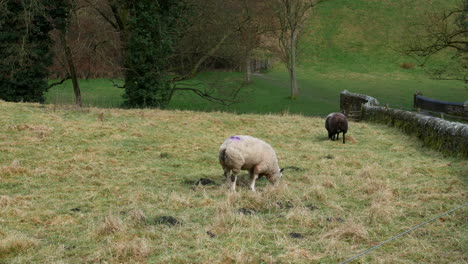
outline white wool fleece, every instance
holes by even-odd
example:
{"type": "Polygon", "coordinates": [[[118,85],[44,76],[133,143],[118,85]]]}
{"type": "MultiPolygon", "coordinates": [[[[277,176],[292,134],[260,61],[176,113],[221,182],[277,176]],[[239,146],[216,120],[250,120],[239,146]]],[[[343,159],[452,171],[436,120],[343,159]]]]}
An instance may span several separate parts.
{"type": "Polygon", "coordinates": [[[233,136],[225,140],[225,141],[221,146],[219,150],[219,159],[222,166],[231,169],[234,173],[238,173],[241,170],[250,170],[255,168],[256,172],[261,175],[274,175],[280,171],[276,154],[272,147],[264,141],[254,137],[246,135],[239,135],[237,136],[233,136]]]}

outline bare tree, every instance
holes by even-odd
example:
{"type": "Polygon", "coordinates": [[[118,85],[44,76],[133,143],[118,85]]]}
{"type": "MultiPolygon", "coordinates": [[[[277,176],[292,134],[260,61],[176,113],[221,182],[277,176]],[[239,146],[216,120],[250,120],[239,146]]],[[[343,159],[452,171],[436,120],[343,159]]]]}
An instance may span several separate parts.
{"type": "Polygon", "coordinates": [[[451,64],[457,66],[449,70],[445,69],[439,69],[430,72],[431,76],[442,79],[457,79],[467,81],[468,63],[468,0],[460,0],[457,5],[450,9],[425,14],[419,18],[417,22],[408,27],[404,37],[405,41],[396,50],[415,59],[421,66],[425,66],[432,57],[437,54],[446,51],[455,51],[451,64]]]}
{"type": "MultiPolygon", "coordinates": [[[[183,37],[176,45],[174,54],[170,57],[170,67],[166,70],[170,72],[172,87],[171,95],[179,91],[191,91],[208,100],[224,104],[232,104],[235,100],[230,95],[236,96],[240,88],[250,80],[250,71],[247,70],[250,65],[250,59],[260,44],[261,34],[265,31],[266,25],[271,25],[272,13],[265,12],[269,0],[185,0],[190,5],[190,11],[185,14],[190,21],[189,26],[183,34],[183,37]],[[246,82],[236,87],[224,84],[225,80],[218,80],[220,84],[209,80],[203,85],[192,86],[187,80],[194,78],[202,71],[217,69],[240,69],[246,67],[246,82]]],[[[130,14],[124,1],[118,0],[72,0],[76,6],[80,6],[80,11],[73,14],[73,19],[64,38],[57,31],[56,38],[56,49],[59,56],[52,70],[61,73],[62,78],[70,75],[70,58],[75,66],[78,78],[112,77],[121,76],[126,71],[123,60],[125,48],[130,33],[127,23],[130,14]],[[108,67],[109,77],[102,69],[108,67]],[[67,56],[67,49],[72,56],[67,56]]],[[[240,83],[238,79],[234,80],[240,83]]]]}
{"type": "Polygon", "coordinates": [[[271,8],[268,8],[269,2],[268,0],[257,0],[253,1],[244,0],[240,1],[240,9],[248,19],[243,27],[241,27],[236,37],[237,38],[231,41],[234,43],[240,67],[245,71],[245,76],[244,83],[250,83],[252,71],[256,70],[252,63],[259,57],[264,57],[265,53],[263,49],[264,47],[262,40],[266,33],[273,31],[273,19],[274,15],[271,8]]]}
{"type": "Polygon", "coordinates": [[[253,16],[246,7],[246,0],[228,0],[224,1],[212,0],[190,0],[191,6],[196,14],[190,18],[190,22],[191,26],[187,30],[184,37],[178,45],[174,58],[171,71],[176,75],[172,80],[174,84],[173,94],[178,91],[190,91],[210,101],[225,105],[229,105],[236,102],[236,97],[239,91],[244,85],[236,80],[239,84],[235,86],[227,85],[224,80],[208,82],[203,85],[199,85],[193,86],[187,81],[197,76],[200,71],[213,69],[220,67],[233,68],[243,54],[244,50],[240,48],[241,37],[253,26],[253,16]],[[219,91],[221,91],[221,95],[216,95],[219,91]]]}
{"type": "Polygon", "coordinates": [[[71,79],[75,98],[75,104],[80,107],[83,105],[81,91],[78,80],[82,78],[115,77],[120,73],[115,65],[119,58],[119,47],[115,40],[118,38],[103,19],[96,15],[93,7],[85,0],[67,0],[66,13],[67,19],[60,25],[55,26],[56,30],[52,31],[52,37],[55,41],[54,48],[55,54],[54,63],[50,68],[51,78],[62,78],[58,82],[50,84],[50,87],[61,84],[66,80],[71,79]]]}
{"type": "Polygon", "coordinates": [[[306,21],[310,13],[316,5],[327,0],[273,0],[271,3],[276,16],[279,29],[277,31],[277,37],[279,42],[280,54],[279,54],[288,69],[290,77],[291,99],[297,98],[299,91],[297,84],[296,67],[297,48],[299,44],[300,38],[303,32],[306,21]]]}
{"type": "Polygon", "coordinates": [[[75,65],[70,48],[67,41],[66,30],[61,30],[59,34],[61,43],[64,49],[64,55],[66,60],[67,66],[67,70],[72,81],[73,89],[75,97],[75,102],[76,106],[81,107],[82,107],[82,103],[81,92],[78,81],[78,78],[76,72],[75,65]]]}
{"type": "MultiPolygon", "coordinates": [[[[214,91],[223,89],[224,85],[211,82],[207,83],[203,86],[198,84],[194,85],[186,81],[194,78],[203,70],[209,69],[210,65],[232,60],[235,52],[240,53],[231,48],[241,32],[246,32],[252,17],[245,9],[246,0],[228,0],[224,1],[214,0],[186,0],[192,10],[186,14],[190,24],[180,42],[175,44],[175,52],[171,57],[170,67],[166,70],[171,73],[171,80],[172,86],[170,99],[176,91],[190,91],[210,101],[222,104],[230,104],[234,102],[234,98],[223,98],[215,95],[214,91]]],[[[110,0],[106,1],[96,0],[83,0],[91,6],[97,14],[113,28],[119,34],[121,51],[124,49],[129,34],[126,19],[129,15],[125,5],[120,0],[110,0]]],[[[237,95],[240,87],[233,88],[233,95],[237,95]]],[[[119,65],[124,72],[123,62],[119,65]]]]}

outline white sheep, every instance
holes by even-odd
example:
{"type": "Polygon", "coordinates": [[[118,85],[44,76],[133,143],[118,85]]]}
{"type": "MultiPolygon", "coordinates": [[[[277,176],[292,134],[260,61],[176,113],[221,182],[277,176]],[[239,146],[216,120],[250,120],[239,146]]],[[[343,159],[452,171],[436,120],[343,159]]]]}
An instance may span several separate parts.
{"type": "Polygon", "coordinates": [[[255,182],[258,177],[264,176],[274,185],[278,184],[283,175],[282,173],[283,169],[280,170],[276,154],[272,147],[267,143],[255,137],[244,135],[237,135],[226,139],[219,149],[219,160],[224,172],[228,185],[232,191],[235,191],[237,176],[240,170],[248,170],[251,179],[250,186],[251,191],[255,191],[255,182]]]}

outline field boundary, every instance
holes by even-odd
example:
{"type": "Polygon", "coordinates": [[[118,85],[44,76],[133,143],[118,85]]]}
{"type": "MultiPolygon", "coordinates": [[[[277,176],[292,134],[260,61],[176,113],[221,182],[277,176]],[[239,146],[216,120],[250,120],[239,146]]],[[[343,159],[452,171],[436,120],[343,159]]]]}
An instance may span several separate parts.
{"type": "Polygon", "coordinates": [[[465,204],[441,214],[411,228],[387,240],[363,252],[348,259],[344,261],[339,263],[340,264],[344,264],[349,262],[361,256],[373,251],[390,242],[410,232],[436,220],[442,217],[462,208],[463,208],[468,205],[468,203],[465,203],[465,204]]]}
{"type": "Polygon", "coordinates": [[[415,135],[422,140],[424,146],[427,146],[449,155],[468,157],[468,125],[456,122],[452,122],[435,117],[427,116],[413,112],[385,107],[379,105],[377,100],[369,96],[351,93],[345,90],[341,94],[341,100],[340,107],[341,111],[347,114],[360,108],[361,113],[358,119],[353,120],[380,123],[395,127],[410,135],[415,135]]]}
{"type": "Polygon", "coordinates": [[[430,98],[425,97],[418,91],[414,96],[413,101],[413,107],[417,109],[421,109],[430,111],[435,112],[444,113],[456,116],[460,116],[468,119],[468,101],[461,103],[442,101],[430,98]]]}

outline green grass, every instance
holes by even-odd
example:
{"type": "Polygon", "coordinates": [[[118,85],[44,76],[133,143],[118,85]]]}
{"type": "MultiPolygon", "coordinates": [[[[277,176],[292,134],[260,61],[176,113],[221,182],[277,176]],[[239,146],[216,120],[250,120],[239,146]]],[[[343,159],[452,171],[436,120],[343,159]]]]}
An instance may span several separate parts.
{"type": "MultiPolygon", "coordinates": [[[[323,119],[296,115],[236,115],[218,112],[208,113],[184,111],[101,109],[69,110],[49,105],[5,103],[0,102],[0,263],[336,263],[344,260],[438,214],[465,203],[468,169],[468,161],[451,157],[423,148],[418,140],[387,126],[351,122],[346,144],[327,140],[323,119]],[[228,193],[217,158],[217,150],[224,139],[235,134],[248,134],[264,139],[276,149],[281,167],[295,166],[304,170],[288,170],[280,186],[275,188],[260,179],[257,184],[257,194],[247,190],[244,173],[237,193],[228,193]],[[159,216],[172,216],[183,223],[179,226],[169,226],[156,222],[159,216]],[[194,188],[193,183],[201,178],[210,178],[216,185],[194,188]],[[256,211],[252,216],[239,213],[241,207],[256,211]],[[290,232],[301,233],[305,238],[291,238],[290,232]]],[[[359,263],[464,263],[467,251],[466,208],[416,230],[359,259],[359,263]]]]}
{"type": "MultiPolygon", "coordinates": [[[[398,79],[405,75],[399,74],[393,78],[382,78],[371,75],[343,73],[335,73],[333,77],[314,72],[301,70],[298,76],[300,92],[299,97],[293,101],[289,99],[288,77],[286,73],[278,70],[259,76],[254,76],[252,84],[242,88],[237,98],[238,102],[229,106],[224,106],[212,103],[190,92],[177,92],[167,109],[181,109],[197,111],[220,111],[240,113],[281,113],[285,112],[296,113],[313,116],[324,116],[331,112],[339,110],[340,92],[346,89],[352,92],[363,93],[377,98],[381,104],[388,104],[392,107],[399,108],[413,108],[413,94],[417,91],[421,91],[427,97],[448,101],[461,102],[468,100],[468,93],[461,82],[455,81],[436,81],[419,78],[398,79]]],[[[83,88],[83,100],[85,105],[100,107],[119,107],[123,101],[121,97],[123,90],[113,87],[110,81],[102,79],[81,81],[83,88]]],[[[199,78],[206,82],[216,82],[229,92],[239,84],[238,80],[243,77],[241,73],[214,72],[202,74],[199,78]],[[227,83],[231,86],[224,87],[227,83]]],[[[73,92],[68,83],[65,87],[53,87],[46,96],[48,103],[73,103],[73,92]]]]}
{"type": "MultiPolygon", "coordinates": [[[[318,5],[315,11],[310,17],[300,48],[300,65],[305,68],[327,73],[344,70],[349,72],[385,74],[389,72],[401,72],[400,64],[406,62],[415,62],[411,58],[405,57],[394,50],[404,42],[407,26],[419,23],[419,21],[430,13],[436,12],[456,6],[461,0],[433,1],[422,0],[408,1],[353,0],[341,0],[339,1],[328,1],[318,5]]],[[[435,56],[426,67],[430,68],[446,64],[453,52],[448,51],[435,56]]],[[[423,73],[422,69],[415,69],[415,73],[419,74],[423,73]]]]}
{"type": "MultiPolygon", "coordinates": [[[[83,104],[85,107],[92,106],[106,108],[119,107],[123,102],[122,96],[124,93],[123,89],[115,87],[111,81],[107,79],[91,79],[87,80],[80,80],[79,84],[81,92],[83,104]]],[[[46,94],[46,104],[74,104],[75,100],[71,80],[67,80],[64,84],[52,87],[46,94]]],[[[122,81],[114,81],[120,85],[122,85],[122,81]]]]}

